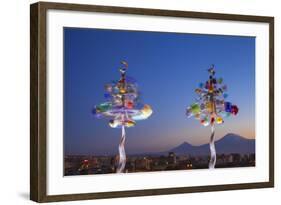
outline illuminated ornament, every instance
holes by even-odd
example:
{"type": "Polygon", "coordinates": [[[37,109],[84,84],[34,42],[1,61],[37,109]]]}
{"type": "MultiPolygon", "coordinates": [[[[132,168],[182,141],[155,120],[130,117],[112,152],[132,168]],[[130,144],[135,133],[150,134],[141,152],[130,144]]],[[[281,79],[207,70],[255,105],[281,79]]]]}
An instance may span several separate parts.
{"type": "Polygon", "coordinates": [[[223,122],[223,118],[219,116],[216,118],[216,123],[218,124],[222,124],[223,122]]]}
{"type": "Polygon", "coordinates": [[[199,94],[203,91],[202,90],[198,88],[194,91],[198,94],[199,94]]]}
{"type": "Polygon", "coordinates": [[[231,112],[232,108],[232,106],[230,102],[225,102],[225,111],[227,112],[231,112]]]}
{"type": "Polygon", "coordinates": [[[200,112],[200,106],[196,103],[195,103],[191,105],[191,112],[195,115],[200,112]]]}
{"type": "Polygon", "coordinates": [[[201,124],[205,126],[208,126],[210,122],[208,118],[209,117],[205,117],[201,120],[201,124]]]}
{"type": "Polygon", "coordinates": [[[126,89],[124,88],[120,88],[119,90],[120,94],[125,94],[126,93],[126,89]]]}
{"type": "Polygon", "coordinates": [[[107,103],[103,103],[97,106],[96,107],[96,111],[101,112],[105,112],[111,108],[112,104],[109,102],[105,102],[107,103]]]}
{"type": "Polygon", "coordinates": [[[231,109],[231,113],[234,115],[237,115],[239,109],[238,108],[236,105],[232,105],[231,109]]]}
{"type": "Polygon", "coordinates": [[[108,123],[111,128],[122,128],[122,134],[119,146],[119,159],[118,166],[116,170],[117,173],[125,172],[124,171],[126,163],[125,144],[125,136],[126,138],[125,128],[132,127],[136,125],[136,120],[144,120],[151,116],[152,110],[149,105],[144,105],[139,102],[139,96],[138,87],[135,80],[133,78],[126,76],[126,74],[128,67],[128,63],[124,61],[121,62],[122,65],[119,69],[121,74],[121,78],[117,81],[113,81],[105,85],[106,92],[104,96],[108,101],[95,106],[92,112],[95,117],[99,118],[104,117],[109,119],[109,123],[108,123]]]}
{"type": "Polygon", "coordinates": [[[118,126],[122,126],[121,125],[120,121],[116,120],[112,120],[114,119],[110,120],[109,121],[109,126],[113,128],[117,128],[118,126]]]}
{"type": "Polygon", "coordinates": [[[200,114],[198,113],[194,115],[195,118],[199,120],[200,118],[200,114]]]}
{"type": "Polygon", "coordinates": [[[136,122],[135,124],[135,121],[131,120],[127,120],[125,121],[126,127],[131,127],[135,126],[136,122]]]}
{"type": "Polygon", "coordinates": [[[222,78],[215,79],[215,73],[214,64],[208,69],[209,75],[209,80],[205,84],[201,83],[199,84],[199,88],[195,89],[196,94],[198,95],[197,102],[192,104],[186,109],[186,113],[187,117],[194,116],[195,119],[199,120],[202,125],[205,126],[211,125],[210,147],[211,155],[209,165],[209,169],[215,168],[216,160],[216,153],[214,141],[215,141],[215,124],[220,124],[224,123],[223,118],[231,115],[237,115],[239,110],[237,106],[229,102],[225,102],[225,98],[229,96],[224,92],[227,90],[227,86],[222,84],[223,80],[222,78]]]}
{"type": "Polygon", "coordinates": [[[132,109],[134,105],[135,104],[131,101],[127,101],[125,106],[129,109],[132,109]]]}
{"type": "Polygon", "coordinates": [[[149,117],[152,113],[152,110],[150,106],[146,104],[147,105],[144,105],[143,109],[141,111],[141,115],[144,116],[145,119],[149,117]]]}
{"type": "Polygon", "coordinates": [[[141,113],[140,115],[133,116],[132,119],[135,120],[144,120],[148,118],[152,113],[152,110],[150,106],[148,105],[144,105],[144,106],[141,110],[140,109],[141,113]]]}
{"type": "Polygon", "coordinates": [[[105,93],[104,96],[106,99],[111,97],[112,96],[108,93],[105,93]]]}

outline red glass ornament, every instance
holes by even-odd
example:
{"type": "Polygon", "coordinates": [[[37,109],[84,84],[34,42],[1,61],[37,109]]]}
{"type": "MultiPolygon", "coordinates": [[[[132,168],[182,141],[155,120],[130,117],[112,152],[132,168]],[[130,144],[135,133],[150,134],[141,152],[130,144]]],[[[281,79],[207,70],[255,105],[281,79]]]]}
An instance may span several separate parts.
{"type": "Polygon", "coordinates": [[[236,105],[232,105],[231,108],[231,112],[233,115],[237,115],[237,114],[239,110],[237,106],[236,105]]]}

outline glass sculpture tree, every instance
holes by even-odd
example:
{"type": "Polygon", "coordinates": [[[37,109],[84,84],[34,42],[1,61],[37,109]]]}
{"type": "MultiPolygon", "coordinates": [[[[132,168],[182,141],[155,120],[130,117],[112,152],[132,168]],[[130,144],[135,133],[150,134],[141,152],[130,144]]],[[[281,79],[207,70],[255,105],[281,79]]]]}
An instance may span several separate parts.
{"type": "Polygon", "coordinates": [[[220,124],[224,123],[223,118],[231,115],[237,115],[238,111],[238,107],[230,102],[225,101],[228,95],[225,93],[227,90],[227,86],[223,84],[223,79],[221,78],[215,79],[215,73],[214,64],[208,69],[209,75],[209,79],[204,83],[199,83],[199,88],[195,89],[195,91],[198,96],[195,103],[191,104],[186,110],[186,115],[189,117],[193,116],[200,121],[201,124],[205,126],[211,126],[210,147],[210,152],[211,154],[209,164],[209,169],[215,168],[216,160],[215,137],[215,124],[220,124]]]}
{"type": "Polygon", "coordinates": [[[124,172],[125,167],[126,163],[125,142],[126,135],[125,130],[126,127],[131,127],[135,126],[137,120],[143,120],[148,118],[152,114],[152,110],[150,106],[146,104],[144,106],[140,101],[140,95],[136,81],[131,77],[127,76],[126,74],[128,67],[128,63],[122,60],[120,70],[121,78],[117,81],[113,81],[105,85],[106,92],[103,96],[106,98],[106,102],[95,106],[93,110],[93,114],[98,118],[104,117],[109,119],[109,126],[113,128],[121,128],[122,132],[121,139],[119,145],[119,158],[118,165],[116,171],[118,173],[124,172]]]}

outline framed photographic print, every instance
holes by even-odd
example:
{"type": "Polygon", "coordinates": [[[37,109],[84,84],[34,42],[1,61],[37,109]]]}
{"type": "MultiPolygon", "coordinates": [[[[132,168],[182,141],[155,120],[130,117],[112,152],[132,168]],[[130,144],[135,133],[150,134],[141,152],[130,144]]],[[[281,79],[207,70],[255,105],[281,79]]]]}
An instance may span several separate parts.
{"type": "Polygon", "coordinates": [[[134,8],[40,2],[31,5],[30,32],[31,91],[30,182],[31,201],[44,202],[183,193],[274,187],[274,18],[270,17],[134,8]]]}

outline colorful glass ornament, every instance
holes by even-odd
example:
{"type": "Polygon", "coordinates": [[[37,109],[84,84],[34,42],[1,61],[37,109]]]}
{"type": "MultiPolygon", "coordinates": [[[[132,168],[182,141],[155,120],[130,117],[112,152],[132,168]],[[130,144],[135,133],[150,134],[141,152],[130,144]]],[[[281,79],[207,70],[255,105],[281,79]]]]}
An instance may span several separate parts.
{"type": "Polygon", "coordinates": [[[232,105],[231,109],[231,113],[234,115],[237,115],[239,109],[238,108],[236,105],[232,105]]]}
{"type": "Polygon", "coordinates": [[[136,120],[144,120],[151,116],[152,110],[149,105],[144,105],[140,103],[140,95],[136,81],[132,78],[127,76],[126,73],[128,68],[128,64],[125,60],[121,62],[122,65],[119,70],[121,74],[121,78],[117,81],[113,81],[105,85],[106,94],[104,96],[108,101],[95,106],[92,112],[95,117],[100,118],[102,117],[109,118],[109,126],[113,128],[122,128],[122,133],[121,140],[119,146],[119,160],[117,170],[116,172],[119,173],[124,172],[126,161],[126,157],[124,145],[125,145],[125,127],[132,127],[136,125],[136,120]]]}
{"type": "Polygon", "coordinates": [[[231,112],[232,104],[229,102],[225,102],[225,111],[227,112],[231,112]]]}
{"type": "Polygon", "coordinates": [[[224,79],[215,77],[215,69],[213,64],[208,70],[209,74],[209,79],[204,83],[206,84],[200,83],[199,88],[195,89],[196,94],[198,95],[197,102],[190,105],[186,110],[186,115],[189,117],[194,116],[198,120],[199,120],[202,125],[206,126],[211,125],[211,131],[210,144],[211,156],[209,164],[209,168],[215,168],[216,158],[216,152],[214,143],[215,137],[214,138],[215,132],[215,124],[221,124],[225,122],[223,118],[231,115],[237,115],[239,110],[237,106],[229,102],[225,102],[225,98],[229,96],[224,92],[227,90],[227,86],[222,84],[224,79]]]}
{"type": "Polygon", "coordinates": [[[191,105],[191,110],[194,115],[195,115],[200,112],[200,106],[196,103],[195,103],[191,105]]]}

